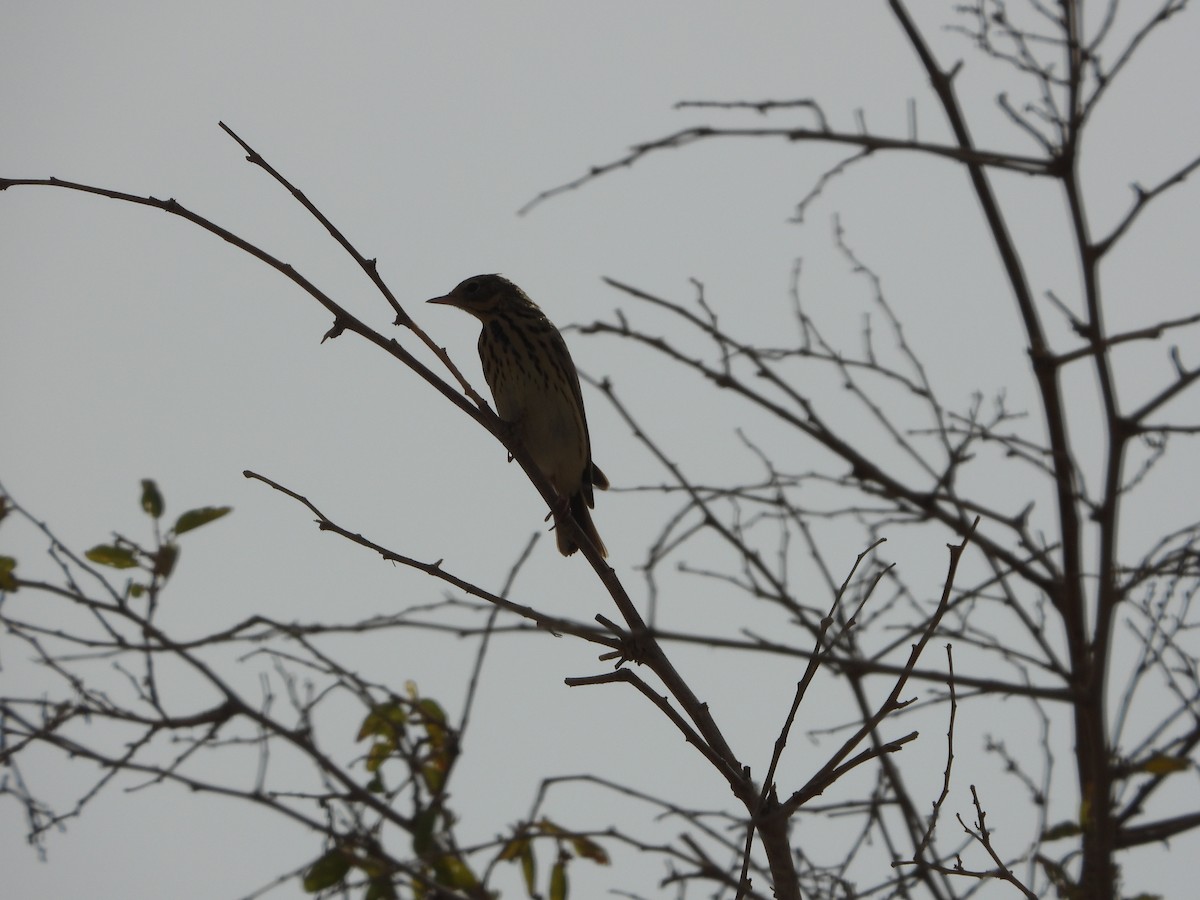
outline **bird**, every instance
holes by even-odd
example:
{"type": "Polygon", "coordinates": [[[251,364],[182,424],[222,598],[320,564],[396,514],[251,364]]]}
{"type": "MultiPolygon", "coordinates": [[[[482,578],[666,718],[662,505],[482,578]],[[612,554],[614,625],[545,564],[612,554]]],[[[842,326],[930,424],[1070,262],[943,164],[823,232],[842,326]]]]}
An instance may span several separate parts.
{"type": "Polygon", "coordinates": [[[560,526],[563,515],[569,510],[570,516],[604,558],[608,553],[589,512],[594,505],[593,487],[606,491],[610,482],[592,460],[590,440],[578,374],[561,333],[522,289],[500,274],[481,274],[463,280],[449,293],[426,302],[453,306],[474,315],[482,324],[478,345],[483,372],[492,394],[497,413],[557,493],[559,501],[553,509],[558,550],[568,557],[579,548],[571,531],[560,526]]]}

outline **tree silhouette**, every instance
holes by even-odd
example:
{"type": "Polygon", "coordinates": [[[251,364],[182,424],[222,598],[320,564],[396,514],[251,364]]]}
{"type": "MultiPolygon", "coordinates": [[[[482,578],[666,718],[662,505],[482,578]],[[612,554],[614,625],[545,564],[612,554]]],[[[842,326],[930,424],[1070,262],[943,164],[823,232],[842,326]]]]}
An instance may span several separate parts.
{"type": "MultiPolygon", "coordinates": [[[[577,330],[638,347],[699,378],[694,402],[711,413],[714,432],[750,419],[772,423],[770,443],[739,431],[753,472],[723,464],[721,482],[700,481],[674,461],[670,435],[650,425],[608,379],[593,382],[661,465],[666,483],[626,489],[658,499],[664,523],[644,558],[645,590],[636,593],[586,544],[582,550],[615,611],[592,622],[557,617],[515,598],[521,560],[495,593],[435,561],[416,560],[326,516],[318,500],[261,473],[244,474],[304,507],[322,529],[452,590],[447,600],[357,622],[285,623],[254,615],[200,637],[179,638],[158,625],[159,599],[179,556],[178,537],[223,515],[220,506],[190,511],[164,531],[165,502],[153,481],[142,484],[151,540],[123,536],[78,554],[4,490],[5,510],[45,534],[56,575],[30,576],[9,556],[0,566],[7,653],[23,652],[58,677],[54,696],[5,691],[0,700],[7,793],[23,804],[34,840],[75,816],[115,781],[170,782],[262,806],[320,836],[322,846],[300,875],[308,892],[360,889],[364,896],[487,897],[502,863],[517,863],[529,895],[567,896],[574,861],[607,862],[608,848],[623,844],[663,858],[675,889],[742,897],[967,896],[992,879],[1028,896],[1117,897],[1136,885],[1133,851],[1190,833],[1200,822],[1200,804],[1177,774],[1195,766],[1200,693],[1191,601],[1197,587],[1200,520],[1166,521],[1156,534],[1121,531],[1126,509],[1188,488],[1155,477],[1183,440],[1200,432],[1189,406],[1200,369],[1180,343],[1200,322],[1200,314],[1166,315],[1148,303],[1137,325],[1113,332],[1105,264],[1155,202],[1200,166],[1197,156],[1135,188],[1127,210],[1110,222],[1091,217],[1080,165],[1095,116],[1131,61],[1187,2],[1171,0],[1131,12],[1114,1],[1090,24],[1080,1],[961,4],[952,27],[1012,81],[996,101],[1027,154],[977,143],[955,86],[963,64],[939,61],[904,2],[890,0],[889,9],[924,71],[949,137],[921,139],[914,112],[906,136],[838,129],[817,99],[683,102],[717,116],[802,114],[809,124],[773,127],[693,126],[649,142],[534,200],[527,209],[664,151],[730,137],[845,146],[849,155],[820,175],[796,208],[800,219],[867,161],[889,153],[917,154],[957,168],[977,205],[1023,331],[1025,370],[1036,400],[1028,413],[979,392],[961,409],[910,338],[902,305],[839,224],[834,246],[864,287],[857,346],[848,350],[828,309],[808,298],[798,263],[790,297],[794,335],[769,344],[742,336],[734,300],[712,296],[698,280],[686,299],[607,279],[616,296],[634,305],[577,330]],[[507,836],[468,846],[457,835],[458,807],[483,801],[449,793],[486,649],[501,632],[533,629],[595,644],[604,665],[596,675],[566,679],[571,686],[627,685],[667,719],[733,800],[728,809],[705,811],[589,775],[584,781],[655,808],[685,830],[670,841],[648,840],[620,821],[600,833],[549,817],[541,804],[563,782],[553,778],[507,836]],[[760,773],[673,657],[691,644],[718,650],[732,678],[750,660],[784,658],[800,666],[791,702],[760,773]],[[471,692],[453,714],[416,684],[383,684],[357,674],[352,654],[329,650],[327,638],[423,628],[480,637],[471,692]],[[1060,197],[1079,283],[1068,290],[1035,282],[996,178],[1018,174],[1060,197]],[[987,748],[1025,791],[1026,833],[994,833],[987,818],[1004,787],[971,785],[965,806],[954,773],[956,721],[965,713],[999,722],[987,748]],[[953,543],[942,593],[929,599],[880,556],[880,541],[908,529],[953,543]],[[46,749],[98,765],[101,774],[66,808],[55,808],[23,773],[23,759],[46,749]],[[756,623],[735,634],[675,625],[681,579],[701,578],[756,623]],[[797,763],[787,752],[812,686],[837,693],[837,720],[804,725],[823,745],[821,760],[797,763]],[[942,723],[948,734],[939,791],[927,792],[928,760],[909,763],[907,719],[942,723]],[[241,688],[225,669],[245,655],[268,663],[271,676],[258,693],[241,688]],[[359,706],[358,751],[328,735],[329,709],[359,706]],[[254,779],[198,764],[208,753],[240,754],[255,749],[254,779]],[[796,823],[818,820],[836,836],[834,852],[795,840],[796,823]],[[280,756],[305,763],[310,783],[277,783],[280,756]],[[848,574],[830,557],[827,532],[845,555],[850,534],[859,558],[848,574]],[[1067,749],[1072,779],[1055,775],[1056,751],[1067,749]],[[1147,390],[1142,376],[1165,356],[1164,374],[1147,390]],[[694,546],[706,565],[675,565],[694,546]],[[198,684],[209,701],[179,700],[198,684]],[[945,642],[944,662],[925,648],[945,642]]],[[[504,445],[551,508],[556,495],[476,390],[352,243],[262,155],[223,124],[251,161],[287,189],[356,261],[393,309],[402,339],[380,334],[282,260],[179,203],[55,179],[0,179],[0,189],[37,185],[94,194],[178,215],[280,271],[333,317],[326,339],[353,333],[401,363],[504,445]],[[413,354],[414,341],[436,355],[444,377],[413,354]]],[[[987,344],[989,335],[953,336],[956,342],[987,344]]]]}

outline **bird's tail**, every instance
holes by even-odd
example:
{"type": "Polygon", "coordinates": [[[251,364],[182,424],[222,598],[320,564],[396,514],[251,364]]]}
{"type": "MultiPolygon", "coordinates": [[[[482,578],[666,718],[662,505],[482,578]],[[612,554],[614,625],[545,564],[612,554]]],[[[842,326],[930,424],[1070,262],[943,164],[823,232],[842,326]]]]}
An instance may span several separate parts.
{"type": "MultiPolygon", "coordinates": [[[[607,557],[607,550],[597,531],[582,491],[571,496],[569,504],[570,513],[576,524],[588,537],[595,546],[602,557],[607,557]]],[[[558,549],[565,556],[571,556],[578,548],[578,544],[570,532],[569,528],[561,527],[561,523],[556,523],[556,534],[558,549]]]]}

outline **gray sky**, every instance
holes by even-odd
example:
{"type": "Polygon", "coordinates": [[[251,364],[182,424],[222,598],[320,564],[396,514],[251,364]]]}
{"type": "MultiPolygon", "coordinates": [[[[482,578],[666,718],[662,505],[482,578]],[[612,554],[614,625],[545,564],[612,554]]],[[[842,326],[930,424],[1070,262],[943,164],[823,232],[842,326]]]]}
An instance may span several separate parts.
{"type": "MultiPolygon", "coordinates": [[[[962,173],[912,156],[881,156],[832,184],[800,226],[786,221],[821,172],[844,153],[828,148],[732,140],[659,155],[516,217],[534,195],[621,154],[630,144],[715,118],[702,110],[672,111],[679,99],[819,98],[834,127],[852,129],[859,109],[873,130],[904,137],[913,97],[922,138],[946,133],[912,55],[882,5],[680,2],[454,4],[265,2],[9,3],[0,35],[0,176],[57,177],[177,200],[294,264],[356,314],[391,334],[389,311],[348,256],[216,126],[223,120],[303,190],[379,268],[395,293],[481,390],[473,321],[454,311],[417,305],[476,272],[501,271],[523,286],[559,326],[635,307],[600,281],[605,275],[687,302],[699,278],[710,301],[749,338],[792,336],[787,291],[795,258],[804,257],[803,295],[853,344],[866,289],[831,245],[835,212],[856,252],[878,272],[933,376],[960,407],[975,389],[1030,400],[1017,321],[962,173]]],[[[440,588],[315,531],[307,512],[239,474],[249,467],[304,493],[339,523],[418,559],[441,559],[483,585],[497,587],[544,512],[540,500],[495,444],[413,375],[351,336],[318,344],[331,322],[316,303],[272,271],[185,222],[152,210],[44,188],[0,193],[0,478],[17,497],[78,548],[144,525],[136,507],[139,478],[156,477],[172,510],[230,503],[236,514],[189,539],[164,612],[181,631],[199,633],[259,612],[286,620],[353,618],[439,598],[440,588]]],[[[615,688],[568,691],[561,678],[597,672],[593,651],[569,641],[526,640],[497,645],[456,795],[486,790],[494,805],[468,827],[485,838],[526,812],[538,774],[601,770],[715,806],[724,800],[707,770],[639,698],[615,688]]],[[[244,806],[153,789],[109,793],[49,844],[48,864],[23,845],[24,823],[15,804],[0,804],[5,883],[13,896],[238,897],[317,853],[316,841],[244,806]]],[[[1188,13],[1165,31],[1114,92],[1084,166],[1100,233],[1128,206],[1130,182],[1155,183],[1200,148],[1200,120],[1191,114],[1198,21],[1188,13]]],[[[771,429],[767,423],[714,418],[688,401],[694,380],[621,343],[568,336],[579,368],[612,381],[677,460],[699,477],[748,460],[731,427],[771,429]]],[[[1112,328],[1195,309],[1195,186],[1189,183],[1155,209],[1112,267],[1112,328]]],[[[1059,262],[1063,236],[1059,198],[1011,175],[997,180],[1038,288],[1074,297],[1076,273],[1059,262]]],[[[958,85],[980,142],[1033,153],[990,101],[1013,82],[940,27],[951,4],[916,3],[943,63],[967,57],[958,85]]],[[[413,637],[366,649],[364,667],[398,682],[410,678],[454,710],[472,648],[413,637]]],[[[561,559],[543,538],[520,583],[525,601],[585,618],[605,608],[583,561],[561,559]]],[[[640,590],[636,566],[664,511],[647,497],[601,494],[594,515],[618,572],[640,590]]],[[[587,395],[595,457],[617,486],[662,482],[664,475],[598,395],[587,395]]],[[[697,657],[695,678],[745,723],[748,747],[759,717],[772,735],[798,672],[786,666],[752,675],[763,713],[735,709],[748,689],[697,657]]],[[[886,550],[926,592],[939,590],[947,535],[897,534],[886,550]]],[[[1143,512],[1156,526],[1195,515],[1195,479],[1143,512]]],[[[685,581],[669,615],[738,619],[685,581]]],[[[1137,889],[1170,893],[1171,869],[1150,849],[1137,889]]],[[[960,779],[1001,787],[994,759],[966,759],[960,779]]],[[[603,825],[612,799],[580,796],[577,824],[603,825]]],[[[767,118],[729,113],[726,124],[812,123],[803,111],[767,118]]],[[[80,775],[50,763],[38,776],[71,784],[80,775]]],[[[294,882],[272,896],[300,896],[294,882]]],[[[860,547],[841,548],[847,567],[860,547]]]]}

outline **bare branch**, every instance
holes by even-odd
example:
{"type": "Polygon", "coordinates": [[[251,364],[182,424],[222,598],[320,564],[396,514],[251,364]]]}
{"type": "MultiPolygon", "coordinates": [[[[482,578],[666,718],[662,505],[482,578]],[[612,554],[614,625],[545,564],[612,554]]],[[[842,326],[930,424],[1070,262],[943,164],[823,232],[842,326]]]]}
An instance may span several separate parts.
{"type": "Polygon", "coordinates": [[[586,174],[540,193],[517,211],[523,216],[542,203],[558,195],[576,190],[601,177],[623,168],[630,168],[648,155],[662,150],[677,149],[697,142],[722,138],[775,138],[793,142],[831,143],[855,146],[871,152],[900,150],[919,153],[958,162],[1032,175],[1050,175],[1046,162],[1041,159],[990,151],[980,151],[970,147],[957,147],[912,140],[886,137],[863,132],[853,133],[799,128],[785,129],[777,128],[743,129],[698,126],[683,129],[661,138],[633,146],[627,154],[615,160],[592,167],[586,174]]]}

